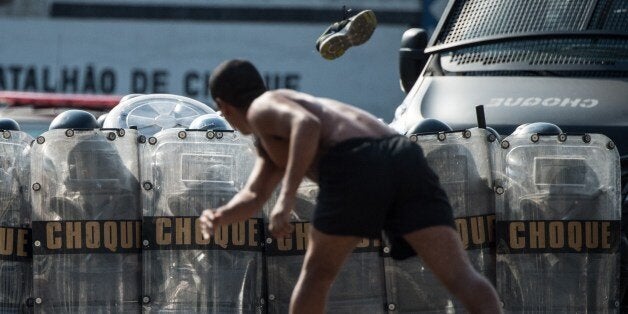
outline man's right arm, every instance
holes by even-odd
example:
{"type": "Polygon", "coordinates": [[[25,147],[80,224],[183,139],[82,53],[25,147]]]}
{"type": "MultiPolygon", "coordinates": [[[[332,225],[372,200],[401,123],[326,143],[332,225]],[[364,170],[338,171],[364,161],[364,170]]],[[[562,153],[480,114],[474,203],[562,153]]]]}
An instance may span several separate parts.
{"type": "Polygon", "coordinates": [[[213,232],[214,228],[219,225],[226,225],[247,219],[254,215],[270,197],[279,182],[283,176],[283,171],[275,166],[261,151],[256,160],[253,169],[244,188],[240,191],[226,204],[214,210],[208,209],[203,212],[200,218],[203,234],[206,236],[213,232]]]}

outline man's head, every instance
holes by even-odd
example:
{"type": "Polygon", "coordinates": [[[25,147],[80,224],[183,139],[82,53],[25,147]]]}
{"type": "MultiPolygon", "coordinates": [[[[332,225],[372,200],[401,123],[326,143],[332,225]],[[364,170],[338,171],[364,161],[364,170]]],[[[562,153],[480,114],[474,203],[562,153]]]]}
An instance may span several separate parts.
{"type": "Polygon", "coordinates": [[[212,96],[222,114],[233,127],[246,134],[249,132],[246,120],[246,112],[253,101],[267,90],[263,79],[253,64],[245,60],[234,59],[226,61],[222,63],[214,69],[210,78],[209,85],[212,96]]]}
{"type": "Polygon", "coordinates": [[[210,77],[209,86],[213,99],[241,109],[246,109],[253,101],[267,90],[263,79],[253,64],[246,60],[233,59],[224,62],[215,68],[210,77]]]}

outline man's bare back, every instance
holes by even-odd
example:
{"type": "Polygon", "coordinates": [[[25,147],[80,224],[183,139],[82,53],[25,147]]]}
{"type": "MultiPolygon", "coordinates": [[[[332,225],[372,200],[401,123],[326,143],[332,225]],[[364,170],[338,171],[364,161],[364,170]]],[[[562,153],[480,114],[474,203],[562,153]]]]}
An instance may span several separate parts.
{"type": "MultiPolygon", "coordinates": [[[[279,102],[291,101],[302,107],[317,118],[320,122],[321,131],[315,161],[329,148],[338,143],[354,138],[378,138],[389,135],[396,134],[394,130],[369,113],[360,109],[332,99],[315,97],[311,95],[290,90],[277,90],[266,92],[255,100],[251,105],[251,112],[248,117],[255,119],[250,115],[257,113],[257,109],[275,105],[279,102]]],[[[261,132],[254,132],[259,139],[263,148],[275,165],[282,169],[286,167],[289,147],[289,138],[261,132]]],[[[313,162],[308,172],[308,178],[316,181],[317,163],[313,162]]]]}

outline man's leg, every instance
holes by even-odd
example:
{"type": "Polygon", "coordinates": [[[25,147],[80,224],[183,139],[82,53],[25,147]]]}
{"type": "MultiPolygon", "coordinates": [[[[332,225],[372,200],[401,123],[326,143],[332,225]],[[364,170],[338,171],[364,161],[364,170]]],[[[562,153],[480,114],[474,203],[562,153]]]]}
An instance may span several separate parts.
{"type": "Polygon", "coordinates": [[[327,235],[311,227],[308,242],[308,246],[300,276],[292,295],[290,307],[290,313],[324,313],[327,295],[329,290],[341,267],[346,259],[360,240],[360,237],[327,235]]]}
{"type": "Polygon", "coordinates": [[[407,233],[404,237],[426,264],[452,294],[459,299],[470,313],[501,313],[501,308],[496,291],[487,279],[477,272],[471,264],[455,229],[447,226],[434,226],[407,233]]]}

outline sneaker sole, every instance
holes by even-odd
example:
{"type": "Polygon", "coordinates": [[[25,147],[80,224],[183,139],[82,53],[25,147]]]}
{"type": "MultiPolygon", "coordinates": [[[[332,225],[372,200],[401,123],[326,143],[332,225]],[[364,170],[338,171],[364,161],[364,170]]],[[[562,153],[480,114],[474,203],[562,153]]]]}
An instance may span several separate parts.
{"type": "Polygon", "coordinates": [[[357,46],[363,44],[370,39],[377,25],[377,21],[374,13],[370,10],[366,10],[351,18],[351,20],[345,28],[339,32],[332,35],[321,43],[320,50],[321,55],[326,59],[331,60],[335,59],[343,55],[347,49],[353,46],[357,46]]]}

